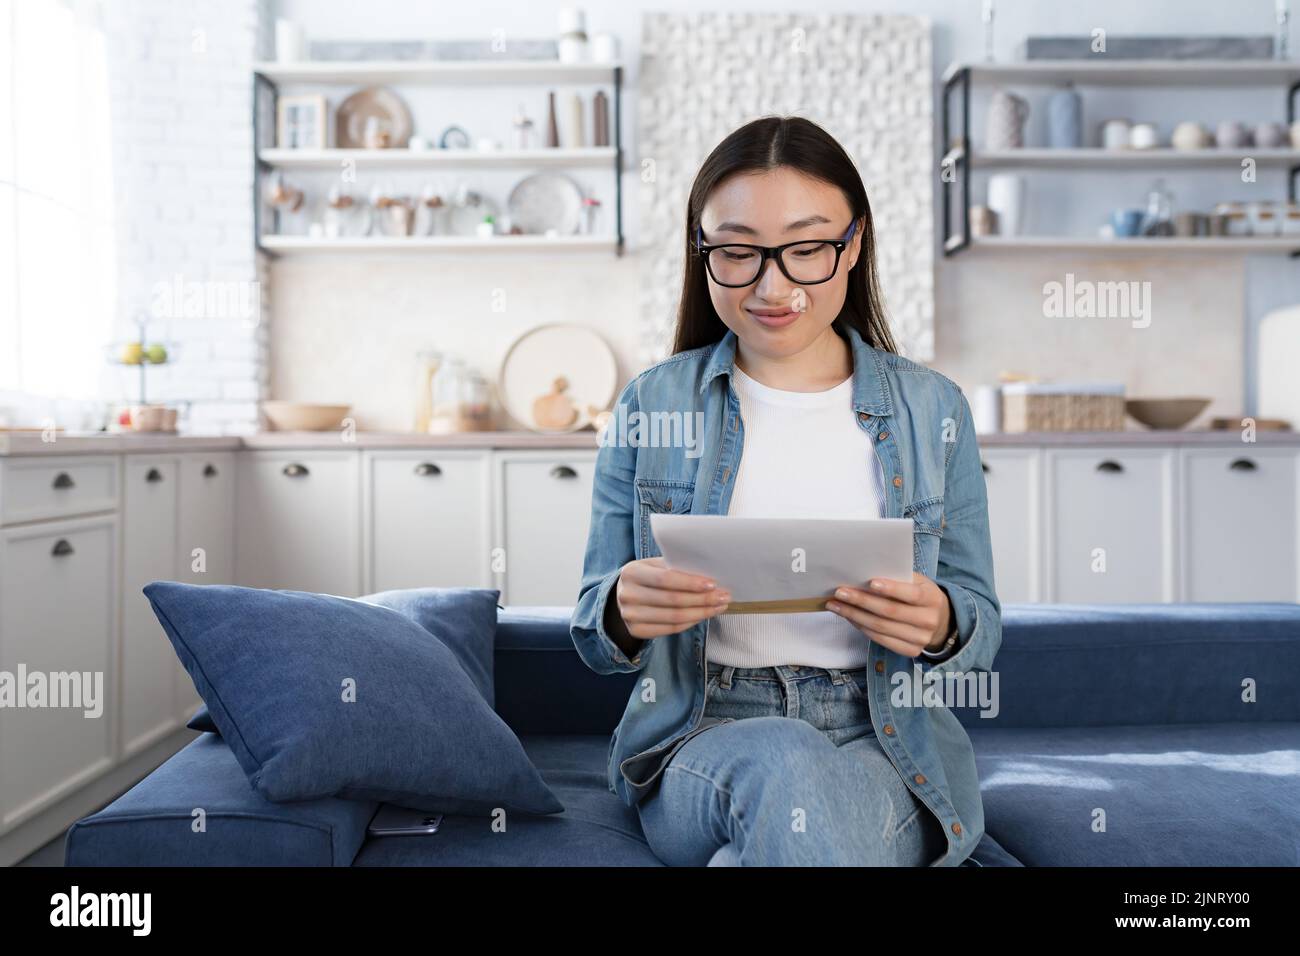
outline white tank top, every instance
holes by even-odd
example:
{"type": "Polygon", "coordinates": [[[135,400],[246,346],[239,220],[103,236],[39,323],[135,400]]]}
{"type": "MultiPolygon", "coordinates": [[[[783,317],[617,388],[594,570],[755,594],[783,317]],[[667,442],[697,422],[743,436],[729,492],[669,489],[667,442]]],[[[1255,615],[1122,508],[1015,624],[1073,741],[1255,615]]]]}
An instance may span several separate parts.
{"type": "MultiPolygon", "coordinates": [[[[731,516],[877,518],[882,516],[883,480],[869,434],[858,425],[852,404],[853,376],[833,388],[818,392],[795,392],[768,387],[733,366],[733,382],[739,401],[743,426],[743,450],[727,512],[731,516]]],[[[782,614],[727,614],[708,620],[707,658],[711,662],[739,667],[802,665],[853,670],[867,664],[870,640],[833,611],[782,614]]]]}

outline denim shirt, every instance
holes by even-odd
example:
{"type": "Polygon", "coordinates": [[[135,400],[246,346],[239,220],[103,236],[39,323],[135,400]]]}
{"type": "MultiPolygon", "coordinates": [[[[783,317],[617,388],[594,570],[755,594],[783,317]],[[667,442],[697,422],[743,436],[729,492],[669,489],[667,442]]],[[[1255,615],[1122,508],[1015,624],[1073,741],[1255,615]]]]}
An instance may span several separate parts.
{"type": "MultiPolygon", "coordinates": [[[[651,790],[668,759],[692,736],[728,718],[705,717],[707,619],[675,634],[644,641],[632,660],[614,643],[604,626],[605,609],[620,571],[628,561],[661,555],[650,532],[651,513],[726,515],[742,454],[744,427],[731,379],[737,340],[730,329],[718,343],[676,354],[643,371],[624,388],[600,442],[595,471],[590,528],[579,594],[571,621],[571,636],[583,661],[598,674],[641,672],[609,745],[608,787],[632,807],[651,790]]],[[[853,358],[853,411],[885,473],[884,517],[914,519],[914,569],[933,579],[951,599],[958,635],[957,651],[944,658],[906,657],[871,640],[866,668],[872,724],[878,741],[907,785],[943,825],[949,849],[934,865],[956,866],[968,857],[984,833],[984,818],[973,748],[963,727],[947,706],[896,705],[890,700],[895,684],[935,670],[968,675],[990,670],[1001,641],[1000,603],[995,592],[983,470],[967,398],[955,383],[936,371],[868,344],[855,329],[846,329],[853,358]]]]}

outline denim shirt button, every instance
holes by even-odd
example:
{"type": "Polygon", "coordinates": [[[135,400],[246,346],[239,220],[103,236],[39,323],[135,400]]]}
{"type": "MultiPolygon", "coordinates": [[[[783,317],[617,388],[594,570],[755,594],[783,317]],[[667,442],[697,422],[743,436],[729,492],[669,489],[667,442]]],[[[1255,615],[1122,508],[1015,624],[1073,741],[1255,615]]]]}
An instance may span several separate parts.
{"type": "Polygon", "coordinates": [[[901,476],[895,476],[892,481],[893,485],[896,487],[901,487],[903,483],[903,480],[901,476]]]}
{"type": "Polygon", "coordinates": [[[885,724],[883,728],[884,733],[888,736],[892,736],[895,732],[892,724],[885,724]]]}
{"type": "Polygon", "coordinates": [[[879,674],[884,673],[885,669],[885,665],[884,661],[879,660],[875,662],[875,671],[879,674]]]}
{"type": "Polygon", "coordinates": [[[864,422],[869,420],[870,416],[868,413],[862,412],[858,412],[858,419],[864,422]]]}
{"type": "Polygon", "coordinates": [[[914,776],[914,780],[918,785],[922,785],[926,783],[926,777],[922,774],[919,773],[914,776]]]}
{"type": "Polygon", "coordinates": [[[962,835],[962,825],[958,822],[954,822],[951,826],[952,832],[958,836],[962,835]]]}
{"type": "Polygon", "coordinates": [[[889,433],[886,431],[884,431],[879,434],[878,439],[879,441],[883,441],[889,438],[889,433]]]}

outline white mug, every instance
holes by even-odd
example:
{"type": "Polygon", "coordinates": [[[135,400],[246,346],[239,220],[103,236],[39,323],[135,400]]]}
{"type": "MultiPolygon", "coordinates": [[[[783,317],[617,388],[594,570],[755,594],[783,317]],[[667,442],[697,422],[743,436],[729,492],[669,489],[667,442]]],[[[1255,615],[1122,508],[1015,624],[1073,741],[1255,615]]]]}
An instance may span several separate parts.
{"type": "Polygon", "coordinates": [[[1101,127],[1101,144],[1103,149],[1125,149],[1130,146],[1131,128],[1130,120],[1124,119],[1112,119],[1104,122],[1101,127]]]}

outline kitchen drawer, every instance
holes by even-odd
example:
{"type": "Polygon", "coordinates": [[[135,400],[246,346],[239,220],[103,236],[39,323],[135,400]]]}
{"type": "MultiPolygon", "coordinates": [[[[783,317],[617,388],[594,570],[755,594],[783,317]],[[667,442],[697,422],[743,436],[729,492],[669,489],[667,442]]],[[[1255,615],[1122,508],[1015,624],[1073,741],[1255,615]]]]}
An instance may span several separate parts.
{"type": "Polygon", "coordinates": [[[55,458],[39,456],[0,459],[0,524],[6,525],[29,521],[69,517],[115,510],[119,503],[119,480],[120,458],[112,455],[55,458]]]}
{"type": "Polygon", "coordinates": [[[14,675],[21,665],[30,674],[71,673],[90,674],[101,690],[98,716],[87,717],[85,707],[0,708],[0,833],[30,818],[108,770],[113,765],[115,717],[120,699],[117,682],[118,588],[118,516],[99,516],[15,527],[0,531],[0,670],[14,675]]]}
{"type": "Polygon", "coordinates": [[[1176,600],[1174,505],[1174,449],[1140,449],[1125,447],[1047,450],[1047,520],[1046,525],[1047,601],[1066,603],[1111,603],[1166,602],[1176,600]]]}
{"type": "Polygon", "coordinates": [[[1297,455],[1295,451],[1246,447],[1182,450],[1183,601],[1270,601],[1293,602],[1300,600],[1297,583],[1297,455]]]}
{"type": "Polygon", "coordinates": [[[426,587],[493,587],[489,558],[491,472],[489,455],[481,452],[448,451],[368,452],[363,457],[364,588],[368,593],[401,588],[426,587]]]}

